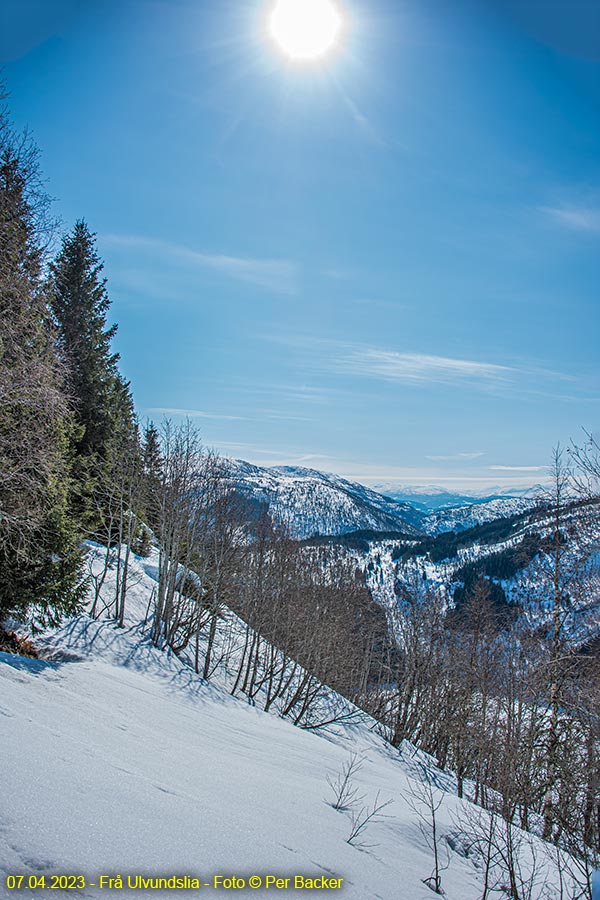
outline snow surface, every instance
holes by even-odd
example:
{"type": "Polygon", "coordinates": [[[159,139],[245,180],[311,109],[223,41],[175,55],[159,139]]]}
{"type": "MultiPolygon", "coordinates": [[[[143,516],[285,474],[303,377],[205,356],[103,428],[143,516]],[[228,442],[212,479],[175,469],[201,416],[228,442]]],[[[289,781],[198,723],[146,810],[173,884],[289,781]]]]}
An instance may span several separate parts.
{"type": "Polygon", "coordinates": [[[434,510],[423,520],[422,526],[424,531],[429,534],[434,535],[447,531],[460,532],[501,518],[522,514],[532,509],[537,503],[536,499],[516,498],[495,498],[485,501],[434,510]]]}
{"type": "Polygon", "coordinates": [[[364,486],[334,475],[302,467],[278,467],[264,468],[240,460],[228,459],[227,463],[230,476],[244,496],[267,506],[274,521],[285,528],[291,536],[302,539],[318,535],[338,535],[358,530],[399,531],[413,534],[420,531],[423,514],[411,506],[382,495],[364,486]]]}
{"type": "Polygon", "coordinates": [[[407,502],[431,510],[484,503],[496,499],[533,498],[539,491],[540,485],[520,487],[489,486],[482,490],[474,491],[458,491],[445,488],[438,484],[402,485],[395,482],[387,483],[374,483],[371,487],[387,496],[402,502],[407,502]]]}
{"type": "Polygon", "coordinates": [[[340,535],[359,530],[368,530],[384,532],[397,531],[409,534],[425,533],[434,535],[449,530],[460,531],[499,518],[524,512],[536,505],[535,497],[491,496],[477,498],[445,492],[426,497],[427,503],[419,502],[420,493],[393,493],[388,495],[332,474],[302,467],[282,466],[264,468],[238,459],[227,459],[228,472],[241,494],[259,504],[264,504],[277,524],[284,526],[291,536],[302,539],[318,535],[340,535]]]}
{"type": "MultiPolygon", "coordinates": [[[[210,885],[192,895],[221,893],[212,888],[213,875],[343,877],[340,895],[349,900],[427,900],[435,895],[422,881],[432,873],[433,854],[407,798],[417,795],[425,770],[443,796],[438,825],[442,858],[449,863],[441,878],[447,900],[480,900],[483,880],[476,856],[468,854],[458,836],[469,810],[485,822],[486,813],[455,796],[454,777],[437,769],[434,761],[405,744],[401,752],[385,743],[369,719],[324,733],[308,732],[233,697],[221,686],[201,680],[179,657],[156,650],[146,638],[142,624],[155,572],[153,560],[138,560],[126,629],[84,616],[72,620],[46,639],[46,659],[36,660],[0,653],[0,716],[2,723],[0,781],[3,787],[3,811],[0,828],[0,885],[10,873],[81,873],[97,885],[99,875],[131,874],[158,877],[187,873],[210,885]],[[367,827],[362,848],[348,844],[352,813],[334,810],[328,778],[339,774],[352,753],[358,753],[363,764],[355,779],[364,805],[391,800],[382,817],[367,827]]],[[[126,896],[129,892],[88,887],[80,891],[10,891],[12,897],[73,896],[88,898],[126,896]]],[[[527,836],[522,858],[526,866],[531,842],[542,854],[543,842],[527,836]]],[[[234,891],[238,897],[264,896],[269,891],[245,889],[234,891]]],[[[159,898],[185,893],[154,890],[147,895],[159,898]]],[[[292,889],[276,891],[281,895],[300,894],[292,889]]],[[[501,891],[493,891],[489,899],[506,897],[501,891]]]]}
{"type": "MultiPolygon", "coordinates": [[[[537,540],[552,537],[554,525],[551,513],[539,513],[518,520],[510,536],[502,540],[478,541],[459,547],[454,556],[435,562],[427,555],[394,560],[395,551],[403,547],[410,549],[411,540],[401,541],[386,538],[369,540],[365,551],[350,548],[345,552],[365,574],[366,582],[374,598],[392,615],[398,608],[397,588],[405,588],[410,594],[420,582],[436,592],[445,603],[450,603],[454,588],[461,584],[456,575],[464,565],[481,561],[518,546],[525,537],[532,536],[537,540]]],[[[563,587],[569,598],[563,617],[563,635],[579,647],[600,636],[600,551],[600,526],[595,511],[584,508],[565,515],[563,530],[567,538],[561,561],[563,587]]],[[[553,557],[541,553],[509,579],[496,580],[504,590],[509,602],[517,602],[524,615],[522,625],[530,630],[551,625],[554,610],[553,557]]],[[[473,509],[489,509],[491,503],[473,509]]],[[[450,514],[460,510],[446,510],[450,514]]]]}

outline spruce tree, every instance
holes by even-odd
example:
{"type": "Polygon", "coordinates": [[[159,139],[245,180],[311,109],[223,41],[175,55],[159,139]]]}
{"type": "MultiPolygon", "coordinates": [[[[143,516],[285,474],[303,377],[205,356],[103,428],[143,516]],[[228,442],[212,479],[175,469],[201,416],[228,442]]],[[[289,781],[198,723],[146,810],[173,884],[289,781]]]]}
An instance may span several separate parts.
{"type": "Polygon", "coordinates": [[[145,428],[142,448],[143,456],[144,502],[146,520],[152,529],[156,529],[160,518],[161,489],[163,473],[163,463],[160,439],[159,433],[153,422],[149,422],[145,428]]]}
{"type": "Polygon", "coordinates": [[[79,432],[75,445],[75,473],[77,488],[77,511],[87,534],[111,542],[115,536],[106,533],[105,522],[112,519],[111,485],[120,470],[123,455],[139,454],[139,442],[130,388],[118,371],[118,355],[111,346],[117,327],[106,324],[110,303],[102,263],[96,250],[95,236],[81,219],[63,240],[61,251],[51,266],[49,284],[50,304],[57,335],[57,348],[65,369],[67,390],[72,400],[79,432]]]}
{"type": "Polygon", "coordinates": [[[61,389],[61,378],[41,275],[45,243],[50,226],[48,215],[49,202],[40,179],[36,149],[27,136],[12,131],[6,106],[0,109],[0,622],[9,614],[24,616],[34,608],[42,622],[55,621],[64,613],[76,611],[82,594],[80,535],[70,509],[70,446],[73,429],[67,400],[61,389]]]}
{"type": "Polygon", "coordinates": [[[118,371],[118,354],[112,351],[111,343],[117,329],[117,325],[107,326],[107,314],[110,304],[105,280],[102,276],[103,265],[96,250],[95,237],[83,220],[76,223],[72,232],[64,238],[61,251],[51,267],[51,307],[57,329],[59,352],[68,372],[67,381],[82,431],[76,448],[80,456],[107,459],[110,444],[117,435],[130,436],[134,428],[133,405],[128,385],[118,371]]]}

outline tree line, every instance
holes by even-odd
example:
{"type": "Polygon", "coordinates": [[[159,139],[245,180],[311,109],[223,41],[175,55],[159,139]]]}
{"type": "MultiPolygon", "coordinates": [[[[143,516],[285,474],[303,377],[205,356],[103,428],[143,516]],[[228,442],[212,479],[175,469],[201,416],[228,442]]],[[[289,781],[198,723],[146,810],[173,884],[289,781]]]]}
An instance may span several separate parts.
{"type": "Polygon", "coordinates": [[[0,113],[0,566],[0,617],[29,614],[42,626],[78,609],[86,592],[81,541],[94,531],[107,512],[102,500],[102,485],[111,481],[113,467],[128,442],[139,452],[140,445],[130,389],[118,371],[118,357],[110,347],[117,327],[107,325],[109,299],[93,235],[84,221],[78,221],[55,255],[51,251],[57,228],[41,175],[37,149],[27,132],[17,133],[11,123],[4,93],[0,113]]]}

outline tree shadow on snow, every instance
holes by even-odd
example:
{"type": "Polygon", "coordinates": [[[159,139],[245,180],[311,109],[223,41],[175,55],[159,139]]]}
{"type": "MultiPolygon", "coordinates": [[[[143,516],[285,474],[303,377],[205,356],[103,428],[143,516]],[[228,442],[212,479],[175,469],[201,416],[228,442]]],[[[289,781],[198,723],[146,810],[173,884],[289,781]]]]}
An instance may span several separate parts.
{"type": "Polygon", "coordinates": [[[64,664],[68,662],[78,661],[78,657],[68,654],[57,654],[52,658],[40,658],[36,659],[15,654],[2,652],[0,650],[0,663],[3,663],[18,671],[26,671],[32,674],[41,674],[51,670],[57,671],[64,664]]]}

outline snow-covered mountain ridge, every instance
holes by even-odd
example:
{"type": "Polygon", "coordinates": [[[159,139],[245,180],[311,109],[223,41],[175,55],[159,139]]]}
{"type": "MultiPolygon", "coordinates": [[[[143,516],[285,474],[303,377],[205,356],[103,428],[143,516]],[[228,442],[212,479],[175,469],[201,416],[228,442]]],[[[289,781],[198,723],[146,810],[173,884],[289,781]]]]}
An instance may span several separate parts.
{"type": "MultiPolygon", "coordinates": [[[[492,583],[498,600],[520,609],[524,626],[532,630],[549,627],[552,620],[554,584],[554,519],[551,510],[534,509],[499,518],[494,518],[465,530],[436,533],[418,539],[398,541],[388,537],[379,540],[374,536],[349,549],[357,564],[365,573],[367,583],[374,597],[390,612],[396,609],[400,599],[415,590],[415,586],[441,593],[449,607],[479,578],[487,578],[492,583]]],[[[583,647],[600,636],[600,526],[596,504],[584,504],[562,513],[561,525],[560,576],[564,598],[563,633],[577,646],[583,647]]]]}
{"type": "Polygon", "coordinates": [[[423,515],[409,504],[398,502],[359,484],[348,481],[338,476],[300,467],[260,467],[241,460],[227,460],[229,475],[242,495],[258,505],[264,505],[275,522],[285,528],[292,537],[301,539],[319,535],[337,535],[359,530],[394,531],[415,534],[420,533],[423,515]]]}
{"type": "MultiPolygon", "coordinates": [[[[228,461],[230,475],[241,494],[254,503],[267,509],[271,517],[294,538],[310,541],[316,536],[350,554],[364,573],[373,596],[388,610],[393,610],[404,592],[417,580],[445,593],[451,607],[456,590],[466,589],[465,578],[488,577],[498,585],[498,597],[503,593],[509,603],[517,602],[524,609],[530,628],[542,626],[550,619],[552,582],[542,570],[549,565],[539,547],[552,531],[552,522],[534,494],[527,496],[480,498],[461,506],[426,509],[402,502],[340,477],[311,469],[290,467],[263,468],[238,460],[228,461]]],[[[600,635],[599,568],[590,563],[582,576],[581,587],[568,616],[568,634],[581,646],[600,635]]],[[[583,549],[570,535],[568,526],[565,533],[566,544],[565,565],[574,567],[583,549]]],[[[588,542],[600,541],[588,528],[588,542]]]]}
{"type": "Polygon", "coordinates": [[[292,537],[303,539],[319,535],[340,535],[355,531],[401,532],[416,535],[420,533],[435,534],[445,531],[466,529],[499,517],[521,513],[535,505],[535,498],[513,497],[472,498],[461,505],[429,510],[421,504],[408,502],[393,497],[335,475],[307,468],[290,466],[262,467],[240,460],[226,460],[229,475],[240,494],[254,503],[266,507],[275,522],[285,528],[292,537]]]}
{"type": "Polygon", "coordinates": [[[426,511],[455,507],[469,506],[495,500],[519,498],[528,499],[535,496],[536,488],[520,488],[490,487],[483,491],[465,492],[443,488],[438,485],[407,485],[387,484],[383,483],[373,485],[373,489],[393,499],[408,503],[426,511]]]}
{"type": "Polygon", "coordinates": [[[534,508],[537,502],[533,497],[528,498],[506,497],[473,502],[462,505],[436,509],[429,512],[423,521],[423,530],[432,535],[440,534],[446,531],[458,531],[467,530],[501,518],[516,516],[534,508]]]}

